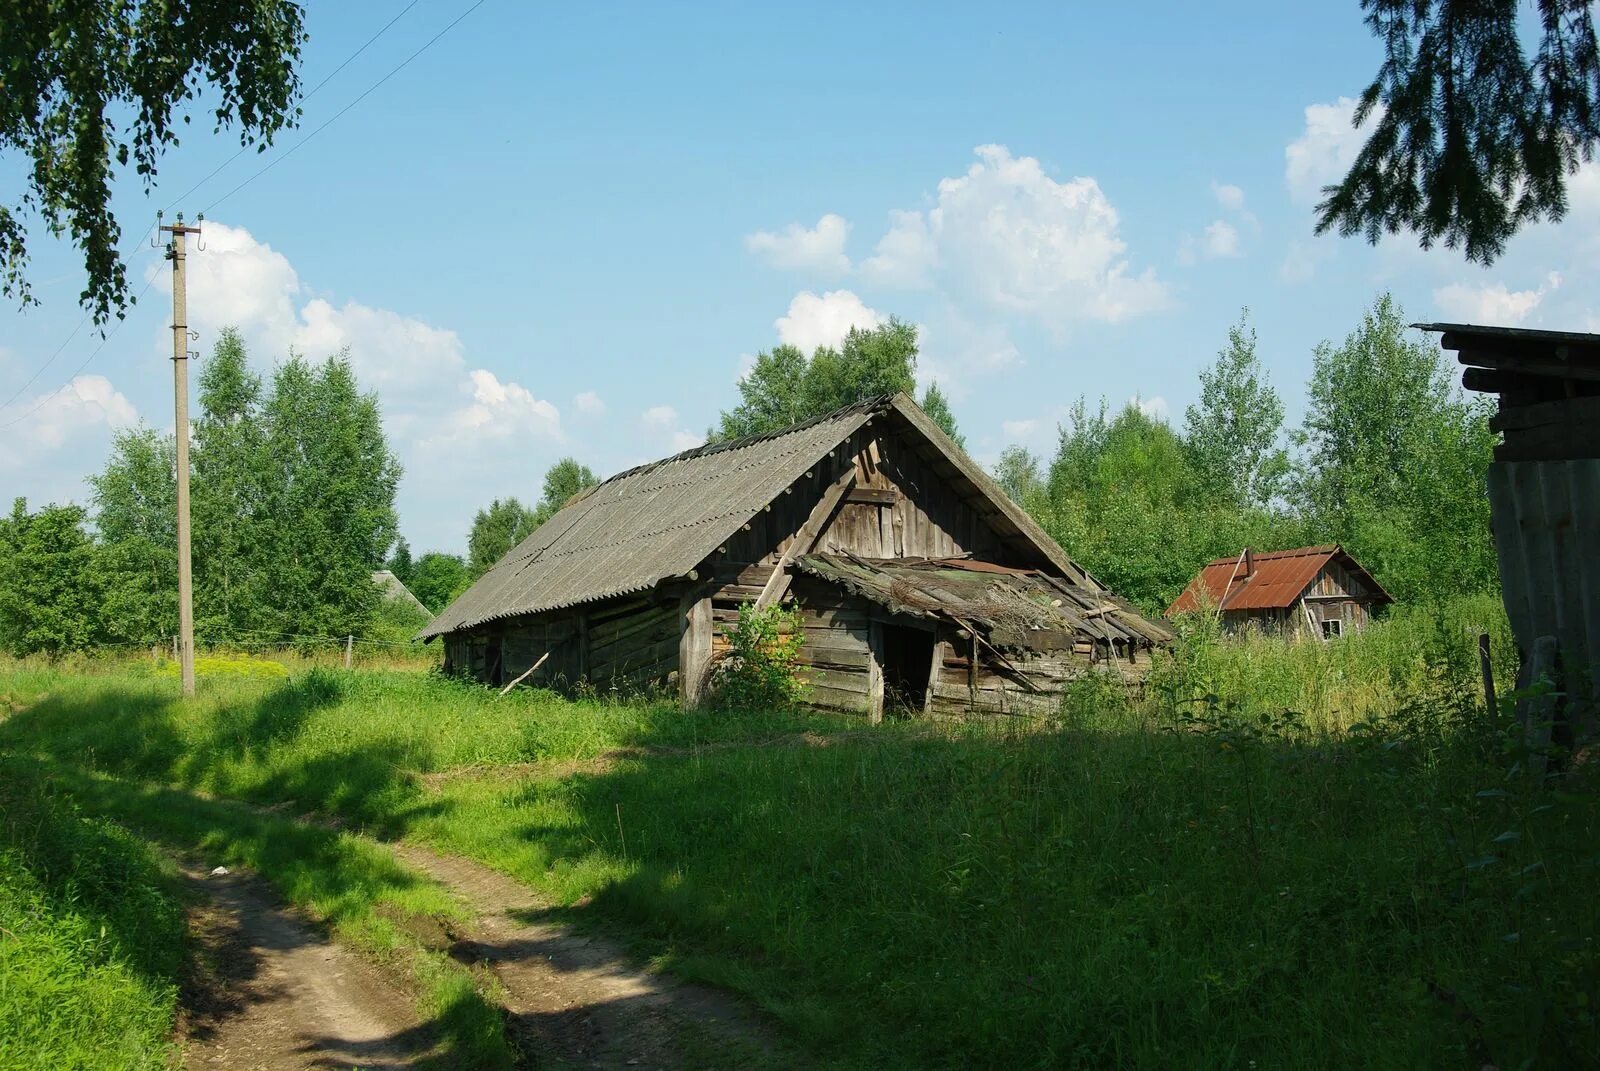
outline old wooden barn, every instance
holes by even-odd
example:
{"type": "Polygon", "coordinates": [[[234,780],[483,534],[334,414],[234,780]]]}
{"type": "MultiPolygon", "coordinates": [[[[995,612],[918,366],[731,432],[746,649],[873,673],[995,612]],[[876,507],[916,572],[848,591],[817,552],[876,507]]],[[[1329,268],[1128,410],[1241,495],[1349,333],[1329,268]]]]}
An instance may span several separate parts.
{"type": "Polygon", "coordinates": [[[1250,628],[1330,639],[1365,628],[1375,608],[1393,601],[1368,571],[1338,544],[1262,553],[1245,548],[1239,556],[1215,559],[1204,566],[1166,612],[1166,616],[1203,610],[1219,611],[1224,628],[1234,632],[1250,628]]]}
{"type": "Polygon", "coordinates": [[[1564,731],[1577,740],[1600,736],[1600,335],[1447,323],[1412,325],[1441,335],[1441,347],[1457,352],[1467,390],[1496,394],[1499,408],[1491,426],[1504,436],[1487,473],[1491,516],[1505,606],[1521,659],[1520,686],[1528,686],[1536,676],[1550,676],[1559,683],[1564,731]]]}
{"type": "Polygon", "coordinates": [[[701,699],[741,603],[794,600],[806,632],[801,657],[811,703],[880,718],[887,704],[933,714],[1054,710],[1066,682],[1100,668],[1137,680],[1147,669],[1152,648],[1173,638],[1165,625],[1147,620],[1085,573],[904,394],[855,405],[773,434],[699,448],[621,473],[569,502],[427,626],[421,636],[443,638],[447,668],[493,683],[509,682],[537,664],[529,680],[557,687],[575,684],[672,687],[690,704],[701,699]]]}

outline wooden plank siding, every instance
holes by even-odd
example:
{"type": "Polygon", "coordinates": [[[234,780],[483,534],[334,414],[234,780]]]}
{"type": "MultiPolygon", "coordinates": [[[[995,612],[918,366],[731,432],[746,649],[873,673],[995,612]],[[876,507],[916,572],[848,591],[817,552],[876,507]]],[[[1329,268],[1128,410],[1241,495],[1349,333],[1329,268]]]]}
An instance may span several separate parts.
{"type": "Polygon", "coordinates": [[[600,688],[654,688],[676,683],[679,662],[679,645],[683,627],[679,595],[668,598],[631,598],[610,600],[582,607],[496,622],[471,632],[446,635],[446,669],[495,683],[512,680],[547,654],[544,663],[525,680],[529,686],[569,688],[585,681],[600,688]],[[499,673],[492,673],[491,655],[497,647],[500,653],[499,673]]]}
{"type": "MultiPolygon", "coordinates": [[[[1016,560],[1019,554],[1001,541],[987,520],[987,515],[954,491],[949,477],[898,435],[870,424],[853,435],[731,539],[716,560],[719,572],[778,562],[827,488],[851,465],[856,469],[856,483],[818,538],[818,550],[853,553],[868,558],[941,557],[969,554],[1001,564],[1034,567],[1046,564],[1036,560],[1016,560]]],[[[742,583],[759,588],[769,573],[748,573],[742,583]]]]}
{"type": "Polygon", "coordinates": [[[1338,621],[1341,634],[1363,630],[1372,618],[1372,604],[1378,594],[1337,557],[1323,566],[1293,605],[1285,608],[1273,607],[1226,611],[1223,615],[1224,627],[1233,632],[1252,630],[1289,633],[1319,639],[1325,621],[1338,621]]]}

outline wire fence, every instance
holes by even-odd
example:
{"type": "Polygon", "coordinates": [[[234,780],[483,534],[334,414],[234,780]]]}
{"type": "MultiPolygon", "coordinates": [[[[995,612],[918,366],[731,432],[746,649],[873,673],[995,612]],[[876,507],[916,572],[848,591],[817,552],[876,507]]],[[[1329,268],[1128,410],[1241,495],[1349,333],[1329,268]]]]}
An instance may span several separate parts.
{"type": "MultiPolygon", "coordinates": [[[[225,631],[207,630],[195,640],[195,658],[226,657],[243,655],[288,663],[345,666],[397,665],[420,666],[436,664],[443,658],[440,649],[415,642],[375,636],[276,632],[267,630],[234,629],[225,631]]],[[[144,655],[157,664],[179,661],[179,639],[175,636],[159,641],[111,641],[92,644],[73,650],[69,654],[91,658],[98,656],[128,659],[144,655]]]]}

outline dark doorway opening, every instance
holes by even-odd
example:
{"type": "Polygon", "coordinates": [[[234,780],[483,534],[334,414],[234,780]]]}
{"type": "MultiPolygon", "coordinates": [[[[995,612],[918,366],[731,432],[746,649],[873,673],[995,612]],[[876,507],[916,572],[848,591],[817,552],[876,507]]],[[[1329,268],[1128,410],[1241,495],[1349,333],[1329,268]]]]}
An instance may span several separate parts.
{"type": "Polygon", "coordinates": [[[881,627],[881,647],[880,656],[884,677],[884,708],[886,712],[903,708],[919,714],[924,709],[930,678],[934,639],[933,631],[886,624],[881,627]]]}

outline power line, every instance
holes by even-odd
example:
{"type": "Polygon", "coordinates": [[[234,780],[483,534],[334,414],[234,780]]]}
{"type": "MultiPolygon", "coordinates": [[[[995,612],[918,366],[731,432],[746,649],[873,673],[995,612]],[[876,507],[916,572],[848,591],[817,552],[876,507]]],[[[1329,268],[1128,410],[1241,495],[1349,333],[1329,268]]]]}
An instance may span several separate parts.
{"type": "MultiPolygon", "coordinates": [[[[37,370],[0,405],[0,412],[7,408],[23,395],[56,360],[89,321],[92,317],[92,312],[85,312],[76,325],[66,338],[37,370]]],[[[140,235],[141,242],[144,234],[140,235]]]]}
{"type": "MultiPolygon", "coordinates": [[[[274,166],[358,103],[433,44],[486,0],[479,1],[444,28],[419,49],[286,153],[253,175],[213,204],[219,204],[274,166]]],[[[301,100],[308,100],[331,81],[418,4],[421,0],[411,0],[404,7],[307,93],[301,100]]],[[[93,312],[86,312],[64,341],[39,369],[0,406],[1,412],[20,398],[54,362],[90,320],[93,312]]],[[[249,147],[241,147],[235,154],[224,161],[173,201],[169,209],[182,202],[245,153],[249,147]]],[[[72,381],[70,376],[68,383],[42,397],[35,407],[14,420],[0,425],[0,429],[12,426],[39,409],[72,381]]],[[[84,367],[104,346],[123,321],[119,322],[79,368],[84,367]]],[[[145,291],[141,291],[130,304],[136,304],[145,291]]],[[[139,237],[140,243],[148,232],[142,232],[139,237]]],[[[128,257],[132,247],[121,255],[128,257]]]]}
{"type": "MultiPolygon", "coordinates": [[[[412,0],[355,51],[301,98],[302,102],[309,100],[381,37],[421,0],[412,0]]],[[[184,201],[213,178],[250,150],[251,146],[242,146],[235,153],[216,167],[182,194],[177,196],[168,207],[169,211],[184,201]]]]}
{"type": "Polygon", "coordinates": [[[288,158],[323,131],[356,106],[422,54],[457,25],[484,4],[487,0],[478,0],[459,15],[414,52],[339,111],[290,148],[206,207],[203,212],[209,213],[216,207],[288,158]]]}
{"type": "MultiPolygon", "coordinates": [[[[127,321],[126,317],[120,320],[102,338],[100,343],[77,367],[62,386],[42,396],[32,408],[9,421],[0,425],[0,430],[11,427],[25,420],[41,409],[52,399],[68,387],[82,370],[101,352],[127,321]]],[[[147,293],[157,277],[153,274],[144,287],[135,298],[135,303],[147,293]]]]}

